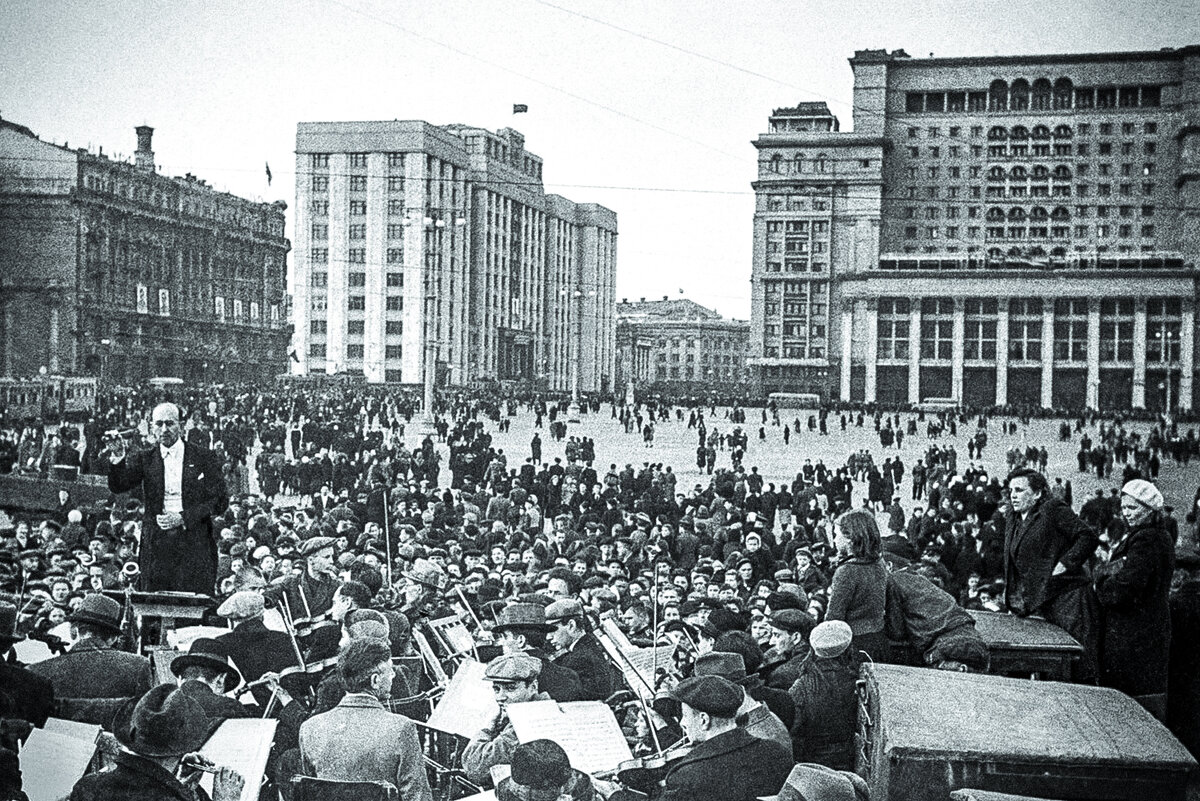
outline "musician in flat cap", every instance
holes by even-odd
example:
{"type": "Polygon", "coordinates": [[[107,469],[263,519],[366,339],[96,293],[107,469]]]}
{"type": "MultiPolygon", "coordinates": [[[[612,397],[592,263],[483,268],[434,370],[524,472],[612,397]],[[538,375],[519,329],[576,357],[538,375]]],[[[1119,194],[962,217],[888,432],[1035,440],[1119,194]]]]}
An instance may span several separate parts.
{"type": "Polygon", "coordinates": [[[335,566],[335,537],[317,536],[300,542],[299,553],[305,561],[305,568],[299,575],[291,574],[271,584],[264,593],[268,600],[277,602],[285,597],[291,616],[298,622],[320,618],[331,610],[336,592],[340,585],[335,566]]]}
{"type": "Polygon", "coordinates": [[[683,680],[670,693],[682,706],[680,723],[685,735],[694,746],[689,754],[677,760],[667,771],[660,801],[755,801],[759,796],[774,795],[783,785],[793,765],[791,752],[779,743],[754,737],[737,724],[736,717],[745,697],[742,688],[719,675],[702,675],[683,680]]]}
{"type": "Polygon", "coordinates": [[[138,487],[142,488],[145,505],[139,559],[142,589],[148,591],[176,591],[212,595],[216,585],[218,532],[214,530],[213,517],[224,513],[228,505],[228,495],[219,460],[212,451],[183,440],[180,410],[174,403],[163,403],[154,408],[150,422],[158,444],[150,450],[127,454],[124,440],[116,436],[108,445],[110,468],[107,485],[112,493],[124,493],[138,487]]]}
{"type": "Polygon", "coordinates": [[[508,705],[538,700],[551,700],[549,695],[538,690],[537,680],[541,669],[540,660],[524,654],[505,654],[488,663],[485,673],[485,680],[491,683],[499,711],[494,720],[471,740],[462,754],[462,768],[471,781],[482,785],[490,783],[490,770],[493,766],[510,763],[518,740],[507,713],[508,705]]]}

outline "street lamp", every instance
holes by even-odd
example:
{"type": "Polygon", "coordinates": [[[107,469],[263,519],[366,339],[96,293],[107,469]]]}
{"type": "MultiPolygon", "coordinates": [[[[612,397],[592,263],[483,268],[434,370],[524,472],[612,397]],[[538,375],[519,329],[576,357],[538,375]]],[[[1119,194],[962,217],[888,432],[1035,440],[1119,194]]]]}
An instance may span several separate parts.
{"type": "Polygon", "coordinates": [[[1171,344],[1178,338],[1178,332],[1168,329],[1165,324],[1154,334],[1160,343],[1160,361],[1166,373],[1164,382],[1165,390],[1165,417],[1167,425],[1170,425],[1173,412],[1173,391],[1172,384],[1173,362],[1170,356],[1171,344]]]}
{"type": "MultiPolygon", "coordinates": [[[[447,221],[440,216],[425,216],[420,220],[410,217],[410,224],[421,223],[426,231],[423,309],[424,356],[423,385],[423,409],[418,421],[418,433],[422,438],[435,433],[434,390],[438,350],[437,329],[433,319],[437,297],[433,277],[434,270],[440,270],[443,241],[442,233],[447,226],[447,221]],[[430,252],[435,244],[437,249],[430,252]]],[[[456,213],[453,219],[453,227],[462,227],[466,225],[466,218],[456,213]]]]}

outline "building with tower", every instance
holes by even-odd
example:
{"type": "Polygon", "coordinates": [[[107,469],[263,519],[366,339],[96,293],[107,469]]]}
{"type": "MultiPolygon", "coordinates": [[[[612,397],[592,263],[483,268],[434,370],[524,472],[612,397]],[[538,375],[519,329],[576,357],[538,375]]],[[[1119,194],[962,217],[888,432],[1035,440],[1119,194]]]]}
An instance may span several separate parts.
{"type": "Polygon", "coordinates": [[[759,152],[754,248],[751,362],[762,390],[818,391],[826,398],[899,405],[946,397],[974,407],[1005,406],[1110,410],[1194,407],[1196,264],[1200,241],[1200,46],[1131,53],[913,59],[902,51],[859,50],[850,61],[855,76],[853,132],[843,132],[821,103],[777,110],[755,144],[759,152]]]}

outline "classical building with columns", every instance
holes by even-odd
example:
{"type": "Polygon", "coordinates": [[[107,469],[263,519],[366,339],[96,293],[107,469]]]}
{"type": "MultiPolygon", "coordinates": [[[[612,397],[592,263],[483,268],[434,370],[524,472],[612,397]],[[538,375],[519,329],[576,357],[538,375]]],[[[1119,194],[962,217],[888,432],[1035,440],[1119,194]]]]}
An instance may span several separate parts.
{"type": "Polygon", "coordinates": [[[1200,46],[1136,53],[913,59],[902,51],[858,51],[850,62],[855,75],[854,132],[844,132],[822,103],[777,109],[755,144],[759,151],[750,362],[761,390],[813,391],[827,398],[897,405],[945,398],[976,407],[999,405],[1069,409],[1190,408],[1194,407],[1196,262],[1200,239],[1200,46]]]}
{"type": "Polygon", "coordinates": [[[137,148],[131,160],[44,141],[23,125],[0,119],[0,374],[24,378],[40,373],[95,376],[105,383],[132,384],[159,375],[198,381],[268,381],[287,370],[291,326],[288,322],[285,271],[290,244],[285,237],[285,202],[266,203],[219,192],[194,175],[171,177],[158,172],[152,147],[153,127],[137,126],[137,148]]]}
{"type": "Polygon", "coordinates": [[[561,391],[608,392],[615,374],[615,285],[617,220],[615,212],[595,204],[578,204],[542,189],[542,159],[525,148],[524,137],[512,128],[495,132],[464,125],[437,126],[423,121],[301,122],[297,130],[296,163],[297,223],[293,279],[296,361],[294,374],[358,374],[370,382],[421,384],[429,367],[438,385],[466,385],[482,380],[497,380],[561,391]]]}

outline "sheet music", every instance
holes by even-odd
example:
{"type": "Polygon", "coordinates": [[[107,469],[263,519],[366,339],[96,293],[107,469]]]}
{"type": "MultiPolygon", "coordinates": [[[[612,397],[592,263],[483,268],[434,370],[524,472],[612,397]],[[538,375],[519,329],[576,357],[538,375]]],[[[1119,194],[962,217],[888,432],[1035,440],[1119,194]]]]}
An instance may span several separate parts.
{"type": "Polygon", "coordinates": [[[48,718],[44,727],[46,732],[68,736],[95,745],[102,730],[101,725],[88,724],[70,720],[55,718],[48,718]]]}
{"type": "Polygon", "coordinates": [[[96,747],[94,737],[90,742],[74,733],[70,734],[34,728],[20,751],[19,760],[22,774],[23,788],[30,801],[60,801],[70,795],[75,784],[84,774],[94,754],[96,747]]]}
{"type": "Polygon", "coordinates": [[[573,767],[587,773],[616,769],[621,762],[632,759],[627,741],[611,709],[602,702],[594,701],[558,703],[551,700],[512,704],[507,707],[508,715],[520,743],[543,738],[557,742],[567,754],[573,767]]]}
{"type": "Polygon", "coordinates": [[[443,732],[460,735],[469,739],[475,737],[481,729],[490,724],[499,711],[490,683],[484,680],[485,665],[471,659],[464,659],[448,684],[445,694],[435,708],[425,725],[443,732]]]}
{"type": "MultiPolygon", "coordinates": [[[[225,720],[199,751],[219,766],[225,766],[235,769],[246,780],[241,801],[257,801],[277,723],[274,719],[229,719],[225,720]]],[[[212,797],[214,776],[206,773],[201,780],[201,784],[212,797]]]]}
{"type": "Polygon", "coordinates": [[[154,674],[155,684],[176,683],[176,678],[171,669],[171,664],[174,658],[186,651],[163,649],[157,649],[150,652],[150,657],[154,674]]]}
{"type": "Polygon", "coordinates": [[[197,625],[177,628],[167,632],[168,645],[173,649],[181,651],[187,651],[195,640],[201,638],[215,638],[229,633],[229,629],[224,627],[202,626],[197,625]]]}
{"type": "Polygon", "coordinates": [[[17,661],[24,665],[33,665],[44,661],[52,657],[53,653],[47,644],[43,641],[29,638],[16,642],[13,646],[17,661]]]}
{"type": "Polygon", "coordinates": [[[276,608],[265,609],[263,616],[263,622],[268,630],[286,633],[288,631],[281,612],[276,608]]]}

